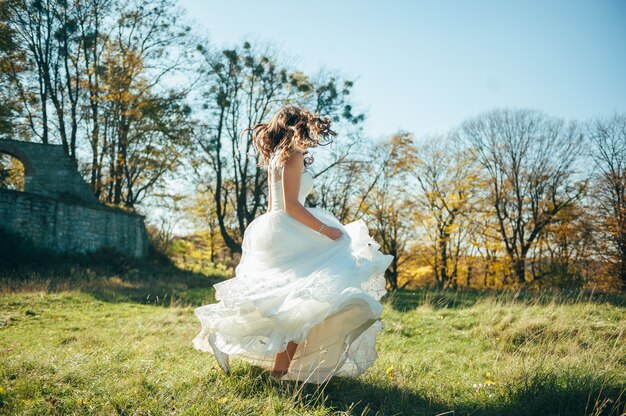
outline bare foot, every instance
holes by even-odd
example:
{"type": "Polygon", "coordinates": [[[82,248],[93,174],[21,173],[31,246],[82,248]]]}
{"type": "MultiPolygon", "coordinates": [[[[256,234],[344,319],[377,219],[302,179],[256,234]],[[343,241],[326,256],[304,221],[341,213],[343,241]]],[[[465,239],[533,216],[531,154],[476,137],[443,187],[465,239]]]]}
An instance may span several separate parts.
{"type": "Polygon", "coordinates": [[[290,341],[287,346],[286,350],[278,353],[276,355],[274,366],[274,368],[272,372],[272,376],[279,379],[287,373],[291,360],[293,357],[298,346],[298,344],[292,341],[290,341]]]}

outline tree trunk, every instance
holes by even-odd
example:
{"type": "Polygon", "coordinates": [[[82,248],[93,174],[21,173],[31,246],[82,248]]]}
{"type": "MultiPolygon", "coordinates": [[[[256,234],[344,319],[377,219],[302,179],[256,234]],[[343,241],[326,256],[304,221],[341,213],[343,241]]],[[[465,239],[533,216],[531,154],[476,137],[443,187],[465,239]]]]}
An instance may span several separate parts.
{"type": "Polygon", "coordinates": [[[521,257],[523,258],[518,258],[513,260],[513,266],[515,277],[518,283],[523,284],[525,283],[525,275],[526,269],[525,258],[521,257]]]}
{"type": "Polygon", "coordinates": [[[622,283],[622,290],[626,291],[626,235],[625,235],[621,245],[621,253],[620,264],[619,277],[622,283]]]}
{"type": "Polygon", "coordinates": [[[443,286],[447,285],[450,279],[448,271],[447,252],[447,238],[444,234],[440,236],[439,246],[441,261],[440,275],[443,286]]]}

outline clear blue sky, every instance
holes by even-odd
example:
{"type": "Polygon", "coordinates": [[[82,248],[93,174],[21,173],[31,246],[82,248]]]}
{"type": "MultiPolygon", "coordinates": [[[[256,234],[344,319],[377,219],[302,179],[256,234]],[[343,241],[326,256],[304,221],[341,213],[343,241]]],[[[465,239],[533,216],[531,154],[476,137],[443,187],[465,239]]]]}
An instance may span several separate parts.
{"type": "Polygon", "coordinates": [[[296,64],[305,71],[314,72],[323,67],[338,70],[345,76],[356,80],[354,95],[357,105],[368,114],[366,132],[375,137],[392,133],[401,128],[420,135],[443,133],[474,114],[500,106],[538,108],[558,117],[584,119],[614,111],[626,111],[626,0],[412,1],[227,1],[181,0],[180,4],[197,23],[196,30],[207,33],[215,45],[231,46],[247,39],[273,43],[280,51],[297,59],[296,64]]]}

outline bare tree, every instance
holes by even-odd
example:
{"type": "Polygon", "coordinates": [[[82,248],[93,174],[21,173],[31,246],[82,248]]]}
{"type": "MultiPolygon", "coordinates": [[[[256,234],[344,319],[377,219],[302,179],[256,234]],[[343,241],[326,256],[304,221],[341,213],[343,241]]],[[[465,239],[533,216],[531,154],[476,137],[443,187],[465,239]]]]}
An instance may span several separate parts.
{"type": "Polygon", "coordinates": [[[144,198],[166,174],[178,168],[190,142],[190,132],[189,117],[191,110],[185,100],[190,86],[165,90],[162,80],[174,73],[180,73],[186,60],[185,44],[189,28],[178,22],[180,12],[173,0],[135,0],[117,6],[117,19],[102,57],[101,87],[107,92],[101,97],[102,151],[107,153],[108,168],[104,171],[109,177],[100,192],[107,201],[117,205],[122,204],[132,208],[144,198]],[[174,54],[180,48],[182,52],[174,54]]]}
{"type": "Polygon", "coordinates": [[[33,133],[39,137],[43,143],[48,143],[51,126],[60,139],[64,150],[77,165],[76,147],[79,124],[79,107],[82,77],[82,52],[79,41],[76,8],[74,4],[57,0],[17,0],[11,2],[11,26],[15,31],[18,44],[34,65],[28,80],[17,74],[19,67],[10,64],[8,72],[13,72],[12,80],[30,116],[32,86],[36,84],[38,89],[41,134],[32,118],[28,118],[33,133]],[[56,119],[53,123],[48,114],[48,100],[52,105],[56,119]]]}
{"type": "Polygon", "coordinates": [[[550,117],[538,110],[504,108],[492,110],[464,122],[455,133],[482,166],[488,176],[490,184],[489,203],[497,220],[498,229],[518,283],[524,283],[526,279],[526,262],[529,251],[544,230],[561,210],[582,196],[586,185],[586,179],[576,180],[576,164],[580,159],[584,136],[578,124],[572,121],[566,124],[563,120],[550,117]]]}
{"type": "Polygon", "coordinates": [[[84,0],[74,4],[76,17],[79,42],[79,46],[82,51],[83,61],[83,77],[86,113],[84,122],[92,158],[90,166],[90,183],[92,190],[98,198],[102,192],[103,180],[103,159],[106,153],[101,144],[101,103],[105,94],[103,86],[103,57],[110,38],[111,32],[115,26],[109,22],[117,5],[117,0],[84,0]]]}
{"type": "Polygon", "coordinates": [[[376,174],[370,176],[372,180],[371,190],[367,191],[368,196],[364,202],[367,223],[372,225],[374,237],[381,245],[381,251],[394,257],[391,265],[385,272],[385,277],[391,289],[397,289],[399,285],[399,276],[404,267],[411,259],[411,255],[406,248],[413,235],[414,228],[412,219],[414,207],[412,199],[411,187],[407,186],[409,178],[409,169],[415,162],[415,156],[413,144],[413,136],[405,132],[400,132],[387,139],[374,145],[371,156],[371,167],[376,174]]]}
{"type": "Polygon", "coordinates": [[[28,124],[32,130],[32,134],[39,138],[42,143],[48,143],[50,124],[48,107],[51,81],[55,59],[54,34],[58,26],[53,11],[56,2],[52,0],[40,1],[18,0],[4,4],[10,6],[7,15],[9,19],[9,26],[13,29],[15,42],[18,48],[26,54],[34,67],[33,71],[25,71],[19,65],[15,65],[10,61],[7,69],[11,74],[10,78],[20,96],[27,114],[28,124]],[[32,99],[36,96],[36,102],[32,99]]]}
{"type": "Polygon", "coordinates": [[[612,261],[615,265],[617,272],[622,284],[622,288],[626,290],[626,114],[620,114],[614,113],[611,117],[604,119],[599,119],[589,125],[589,134],[593,145],[592,154],[596,169],[593,184],[593,193],[602,221],[603,229],[613,246],[612,261]]]}
{"type": "Polygon", "coordinates": [[[457,285],[459,259],[461,255],[464,229],[459,226],[463,218],[470,210],[477,188],[476,179],[477,175],[475,162],[463,152],[453,148],[453,144],[445,137],[435,136],[421,143],[417,149],[417,160],[410,172],[416,179],[421,191],[416,197],[415,201],[421,215],[418,216],[423,227],[432,244],[432,265],[435,275],[437,286],[443,288],[457,285]]]}

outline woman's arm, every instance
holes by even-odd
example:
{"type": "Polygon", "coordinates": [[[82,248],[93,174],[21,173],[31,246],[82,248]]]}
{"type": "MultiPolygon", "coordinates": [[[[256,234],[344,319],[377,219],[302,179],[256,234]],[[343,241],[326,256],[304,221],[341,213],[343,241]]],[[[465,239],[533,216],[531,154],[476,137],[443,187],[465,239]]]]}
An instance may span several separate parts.
{"type": "MultiPolygon", "coordinates": [[[[299,221],[318,232],[323,223],[307,210],[298,200],[299,188],[303,165],[303,154],[297,151],[295,151],[284,164],[282,176],[284,201],[284,207],[287,212],[299,221]]],[[[337,228],[326,225],[323,229],[322,234],[334,240],[338,239],[344,234],[341,230],[337,228]]]]}
{"type": "Polygon", "coordinates": [[[299,188],[303,166],[303,153],[295,150],[285,162],[282,174],[282,181],[284,200],[284,208],[290,215],[311,228],[318,231],[323,223],[308,211],[298,200],[299,188]]]}

